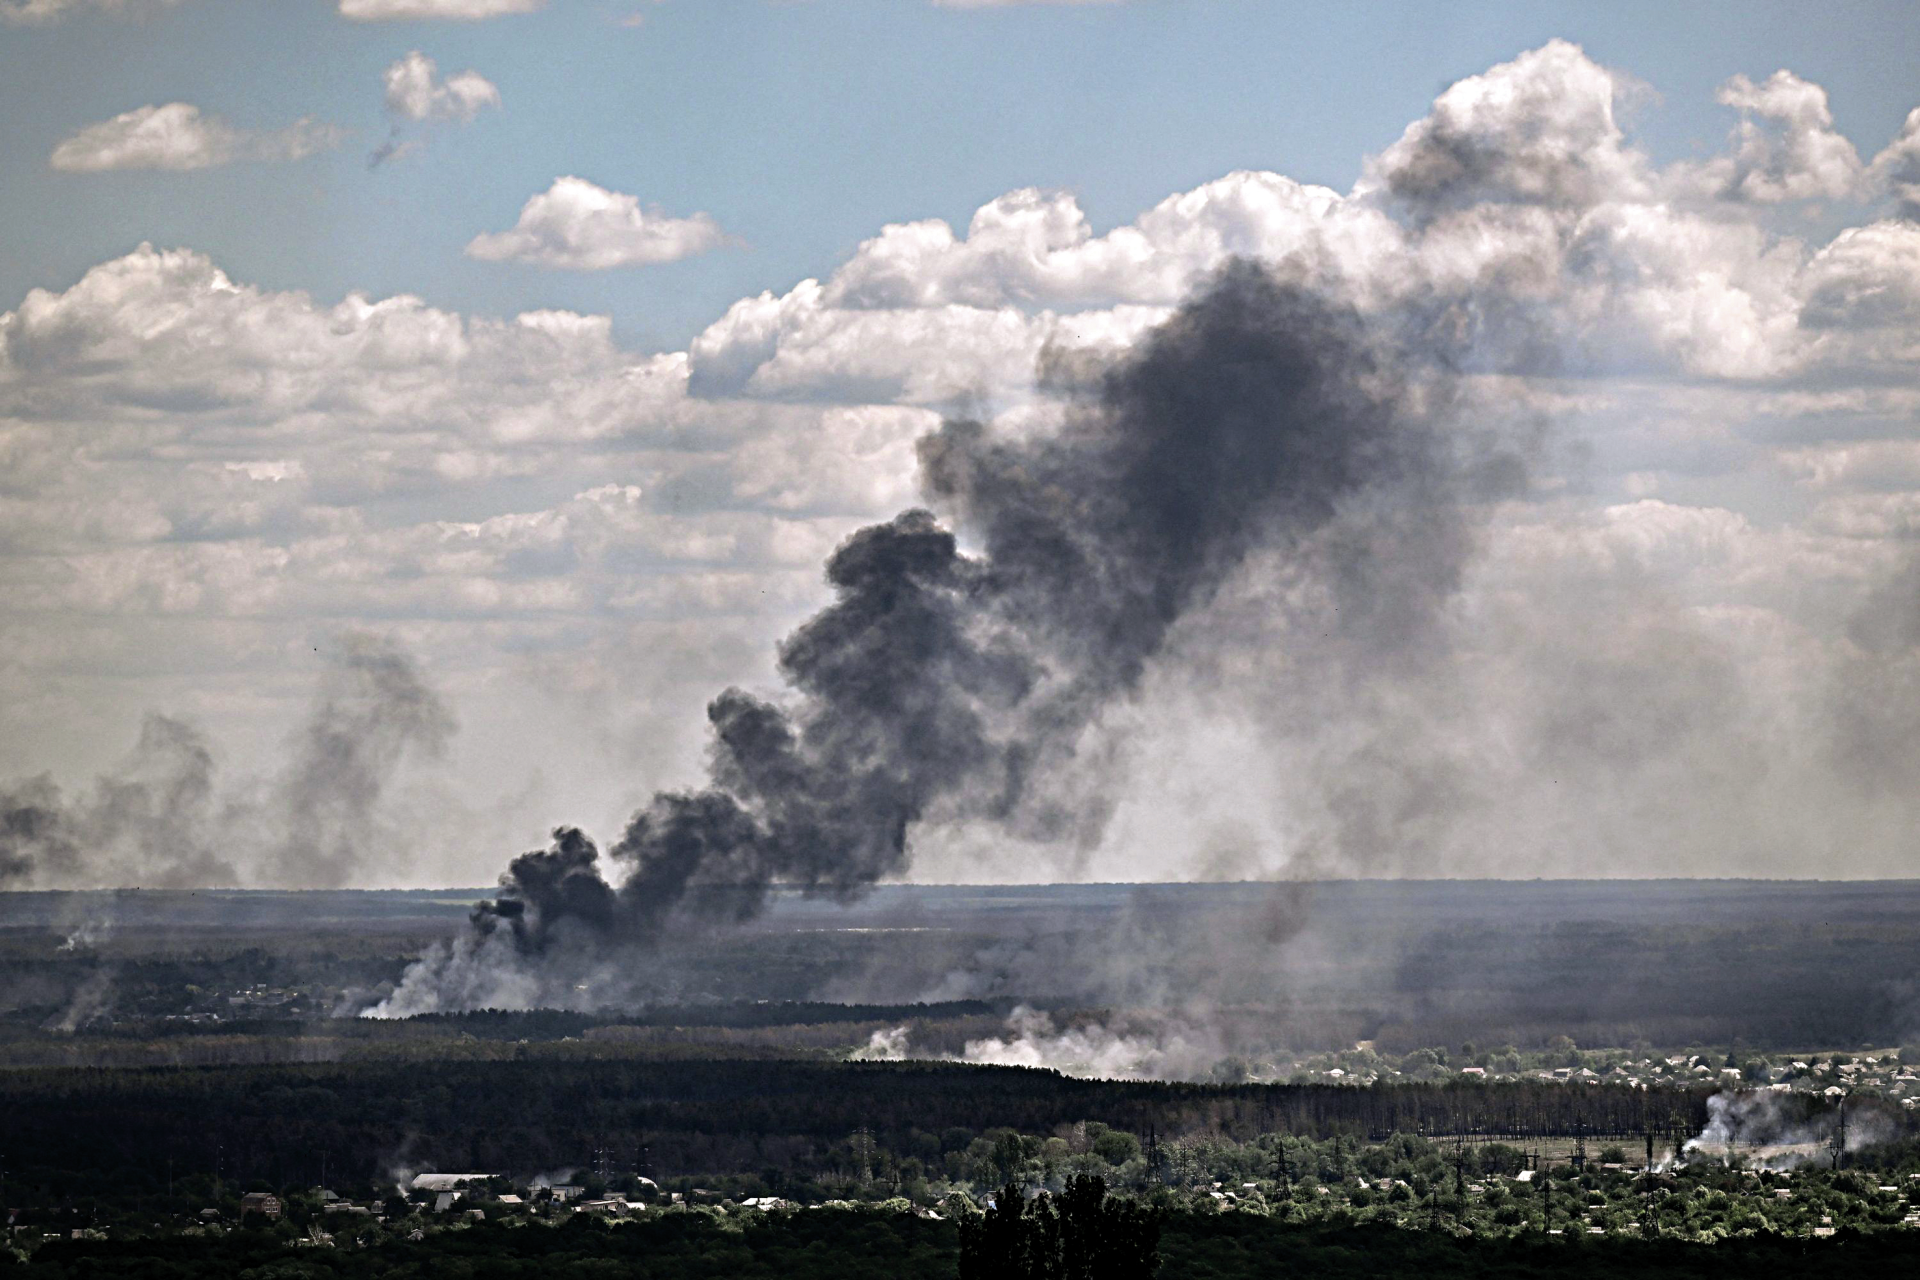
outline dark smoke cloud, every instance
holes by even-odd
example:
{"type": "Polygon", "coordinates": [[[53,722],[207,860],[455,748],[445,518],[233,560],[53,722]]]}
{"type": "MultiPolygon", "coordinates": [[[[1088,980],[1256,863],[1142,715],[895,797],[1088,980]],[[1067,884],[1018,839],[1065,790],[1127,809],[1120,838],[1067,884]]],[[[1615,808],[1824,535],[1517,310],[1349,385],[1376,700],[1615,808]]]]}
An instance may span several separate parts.
{"type": "Polygon", "coordinates": [[[97,778],[89,792],[68,796],[47,776],[0,787],[0,885],[75,887],[126,885],[167,888],[266,884],[283,887],[336,887],[354,880],[378,851],[375,826],[380,802],[394,772],[408,754],[440,751],[453,728],[451,717],[405,655],[388,642],[349,636],[325,673],[309,716],[292,740],[288,761],[264,786],[219,787],[213,749],[196,726],[170,716],[148,715],[135,748],[117,770],[97,778]]]}
{"type": "Polygon", "coordinates": [[[932,824],[989,823],[1023,838],[1087,845],[1098,838],[1112,802],[1085,778],[1103,714],[1133,695],[1174,631],[1261,549],[1355,605],[1351,626],[1389,649],[1455,580],[1468,543],[1460,502],[1479,482],[1441,436],[1432,386],[1410,387],[1401,353],[1343,303],[1241,262],[1067,402],[1057,428],[1017,438],[977,421],[951,421],[920,443],[924,491],[978,550],[924,509],[857,531],[826,564],[835,601],[780,645],[780,667],[792,695],[780,705],[733,688],[711,702],[712,758],[707,788],[656,795],[608,852],[613,882],[581,832],[561,829],[552,848],[514,860],[499,899],[477,909],[475,935],[417,967],[382,1011],[401,1014],[458,1002],[566,999],[580,970],[600,964],[611,944],[651,944],[679,925],[753,914],[774,882],[843,898],[907,867],[915,831],[932,824]],[[1417,566],[1419,581],[1382,568],[1383,557],[1417,566]]]}

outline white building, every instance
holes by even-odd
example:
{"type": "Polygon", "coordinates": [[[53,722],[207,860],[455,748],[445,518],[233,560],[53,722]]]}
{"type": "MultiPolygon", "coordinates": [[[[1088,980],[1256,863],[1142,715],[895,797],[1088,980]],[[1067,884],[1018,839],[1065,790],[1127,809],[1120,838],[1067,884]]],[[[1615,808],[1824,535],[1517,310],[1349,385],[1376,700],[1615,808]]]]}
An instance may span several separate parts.
{"type": "Polygon", "coordinates": [[[482,1173],[424,1173],[415,1176],[409,1185],[411,1191],[437,1193],[466,1189],[470,1184],[483,1183],[497,1175],[482,1173]]]}

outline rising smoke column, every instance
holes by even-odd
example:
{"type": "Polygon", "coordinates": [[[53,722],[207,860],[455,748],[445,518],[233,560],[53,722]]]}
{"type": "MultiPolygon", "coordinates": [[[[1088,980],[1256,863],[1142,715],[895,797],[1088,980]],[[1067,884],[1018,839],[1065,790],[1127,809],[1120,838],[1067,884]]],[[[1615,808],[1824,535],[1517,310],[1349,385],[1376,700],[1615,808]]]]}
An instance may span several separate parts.
{"type": "Polygon", "coordinates": [[[148,714],[133,749],[115,770],[96,779],[92,793],[67,797],[49,776],[40,776],[0,788],[0,881],[42,886],[89,887],[118,880],[160,888],[235,884],[238,878],[226,843],[214,833],[219,821],[213,753],[203,734],[192,724],[168,715],[148,714]]]}
{"type": "Polygon", "coordinates": [[[390,642],[350,635],[324,672],[312,708],[291,742],[290,759],[274,784],[266,810],[277,831],[272,838],[275,884],[329,889],[353,884],[376,855],[378,806],[398,768],[410,756],[438,756],[455,730],[454,717],[408,655],[390,642]]]}
{"type": "Polygon", "coordinates": [[[467,938],[416,966],[378,1013],[574,999],[574,981],[626,945],[649,946],[683,922],[751,916],[775,882],[844,898],[907,866],[920,825],[989,821],[1028,838],[1094,840],[1107,804],[1060,782],[1106,710],[1135,692],[1176,625],[1206,603],[1256,548],[1311,559],[1336,591],[1374,579],[1371,558],[1400,552],[1364,535],[1306,552],[1352,512],[1368,512],[1347,535],[1382,527],[1413,541],[1445,591],[1465,550],[1456,463],[1388,340],[1341,301],[1239,262],[1068,403],[1056,429],[1018,438],[976,421],[951,421],[920,443],[924,490],[981,549],[972,555],[931,512],[915,509],[852,534],[825,566],[836,599],[781,644],[778,661],[792,695],[778,704],[733,688],[713,700],[710,781],[702,790],[657,794],[607,852],[613,880],[582,833],[562,828],[552,848],[516,858],[467,938]]]}
{"type": "Polygon", "coordinates": [[[0,885],[83,888],[117,884],[159,888],[218,887],[247,883],[287,887],[341,887],[358,877],[376,851],[378,806],[400,764],[409,756],[439,753],[454,728],[451,715],[404,651],[381,639],[350,634],[330,656],[307,716],[293,736],[286,761],[261,783],[221,786],[211,745],[195,725],[174,717],[150,713],[132,752],[116,769],[97,778],[90,791],[68,795],[46,775],[0,786],[0,885]]]}

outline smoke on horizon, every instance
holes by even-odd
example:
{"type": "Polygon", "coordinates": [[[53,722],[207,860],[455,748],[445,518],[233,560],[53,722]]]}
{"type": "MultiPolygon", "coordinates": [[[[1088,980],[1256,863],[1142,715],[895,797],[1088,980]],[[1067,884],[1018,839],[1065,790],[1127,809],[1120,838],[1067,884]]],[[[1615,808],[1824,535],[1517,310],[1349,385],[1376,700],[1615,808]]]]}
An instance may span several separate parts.
{"type": "Polygon", "coordinates": [[[1387,656],[1419,646],[1472,550],[1474,505],[1515,491],[1525,474],[1518,453],[1467,432],[1447,432],[1448,381],[1434,352],[1416,352],[1336,298],[1248,262],[1234,263],[1136,348],[1065,390],[1058,421],[1023,431],[954,419],[919,443],[924,493],[954,524],[918,508],[852,534],[825,566],[835,600],[780,644],[783,702],[728,688],[707,707],[713,734],[707,786],[657,795],[636,813],[604,859],[583,832],[562,827],[550,848],[516,857],[468,936],[417,964],[377,1014],[574,1001],[584,978],[684,927],[754,915],[775,883],[843,899],[907,868],[922,829],[984,826],[1015,838],[1085,849],[1097,843],[1115,804],[1100,734],[1103,716],[1136,695],[1175,631],[1259,553],[1276,559],[1284,591],[1332,605],[1355,652],[1387,656]]]}
{"type": "Polygon", "coordinates": [[[378,807],[402,761],[410,756],[439,754],[453,730],[452,716],[406,654],[390,643],[365,636],[348,636],[320,679],[311,710],[289,743],[288,757],[275,775],[222,786],[212,745],[188,720],[148,714],[135,747],[117,770],[96,779],[90,791],[68,795],[47,775],[0,786],[0,887],[65,888],[112,884],[158,888],[202,888],[264,883],[279,887],[338,888],[361,878],[378,852],[378,807]]]}

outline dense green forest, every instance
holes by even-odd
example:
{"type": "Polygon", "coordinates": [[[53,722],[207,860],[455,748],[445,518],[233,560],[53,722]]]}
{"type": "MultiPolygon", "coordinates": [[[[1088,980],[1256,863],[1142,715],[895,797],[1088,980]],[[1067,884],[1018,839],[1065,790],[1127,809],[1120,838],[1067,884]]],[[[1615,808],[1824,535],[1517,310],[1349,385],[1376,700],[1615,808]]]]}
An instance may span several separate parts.
{"type": "MultiPolygon", "coordinates": [[[[367,1249],[289,1249],[286,1239],[266,1232],[123,1242],[54,1242],[41,1248],[23,1265],[0,1249],[0,1272],[30,1280],[183,1280],[241,1276],[254,1280],[522,1280],[600,1280],[611,1275],[653,1280],[960,1280],[956,1224],[873,1210],[759,1215],[750,1223],[725,1223],[697,1214],[672,1214],[610,1228],[584,1216],[552,1230],[480,1225],[419,1240],[393,1239],[367,1249]]],[[[1706,1246],[1661,1241],[1487,1240],[1382,1227],[1297,1227],[1245,1215],[1174,1215],[1164,1222],[1159,1241],[1162,1280],[1347,1280],[1359,1276],[1583,1280],[1622,1276],[1700,1280],[1776,1275],[1816,1280],[1902,1275],[1920,1259],[1920,1244],[1907,1235],[1846,1235],[1819,1241],[1761,1236],[1706,1246]]]]}
{"type": "Polygon", "coordinates": [[[1206,1133],[1241,1139],[1272,1132],[1363,1140],[1396,1132],[1532,1134],[1698,1132],[1708,1090],[1665,1092],[1549,1083],[1231,1086],[1082,1080],[1043,1070],[936,1063],[835,1063],[795,1061],[577,1061],[534,1058],[479,1063],[451,1061],[129,1071],[34,1070],[0,1074],[0,1148],[13,1154],[10,1176],[66,1191],[111,1177],[115,1185],[154,1188],[168,1170],[283,1183],[318,1179],[322,1167],[364,1178],[397,1163],[419,1168],[531,1171],[581,1164],[593,1149],[613,1149],[629,1160],[644,1147],[655,1175],[832,1171],[850,1134],[863,1130],[888,1159],[948,1177],[953,1158],[989,1127],[1035,1134],[1090,1120],[1137,1136],[1206,1133]]]}

